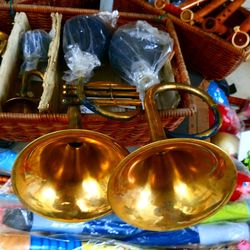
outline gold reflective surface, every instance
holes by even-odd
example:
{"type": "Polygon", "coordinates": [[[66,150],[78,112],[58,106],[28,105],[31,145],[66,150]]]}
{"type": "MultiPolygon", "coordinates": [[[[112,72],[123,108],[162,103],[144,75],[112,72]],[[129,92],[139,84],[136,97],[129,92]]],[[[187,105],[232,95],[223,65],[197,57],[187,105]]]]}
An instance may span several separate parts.
{"type": "Polygon", "coordinates": [[[151,134],[151,138],[153,142],[135,151],[126,157],[118,166],[111,176],[108,186],[108,199],[114,212],[123,220],[130,224],[146,230],[161,231],[174,230],[191,226],[210,216],[229,200],[235,188],[236,182],[236,167],[228,154],[215,145],[209,142],[196,139],[210,136],[217,132],[221,123],[221,119],[216,105],[211,97],[205,91],[183,84],[175,83],[162,85],[158,84],[148,89],[145,96],[144,105],[151,134]],[[166,137],[157,108],[155,98],[156,94],[166,90],[181,90],[198,96],[208,104],[213,111],[218,123],[207,130],[196,134],[191,138],[166,139],[166,137]]]}
{"type": "Polygon", "coordinates": [[[100,133],[92,131],[79,129],[69,129],[51,133],[41,137],[30,143],[19,155],[14,164],[12,172],[12,181],[14,190],[17,195],[25,207],[38,214],[54,220],[69,222],[76,222],[85,221],[96,218],[111,212],[110,206],[107,200],[107,185],[111,172],[116,168],[118,164],[129,152],[119,145],[116,141],[109,137],[100,133]]]}
{"type": "Polygon", "coordinates": [[[0,31],[0,55],[2,56],[4,53],[7,46],[8,39],[8,35],[5,33],[0,31]]]}
{"type": "Polygon", "coordinates": [[[232,156],[237,157],[239,148],[239,138],[235,135],[229,133],[223,132],[218,132],[218,133],[211,137],[211,142],[213,143],[222,149],[230,155],[232,156]]]}
{"type": "Polygon", "coordinates": [[[122,219],[127,222],[142,229],[160,231],[173,230],[190,226],[197,223],[213,214],[222,205],[228,201],[234,189],[236,182],[236,169],[229,156],[223,151],[216,146],[205,141],[201,141],[194,139],[185,139],[181,138],[158,141],[145,146],[132,153],[123,160],[115,171],[110,179],[108,190],[108,198],[112,206],[113,211],[122,219]]]}
{"type": "Polygon", "coordinates": [[[26,114],[31,113],[38,113],[38,104],[40,99],[40,95],[39,97],[29,97],[28,94],[28,87],[30,83],[30,80],[32,76],[36,76],[40,78],[43,82],[44,77],[43,73],[37,70],[30,70],[32,71],[27,71],[23,73],[21,86],[20,89],[19,93],[17,93],[15,97],[9,99],[3,104],[2,109],[5,112],[18,113],[22,113],[26,114]]]}

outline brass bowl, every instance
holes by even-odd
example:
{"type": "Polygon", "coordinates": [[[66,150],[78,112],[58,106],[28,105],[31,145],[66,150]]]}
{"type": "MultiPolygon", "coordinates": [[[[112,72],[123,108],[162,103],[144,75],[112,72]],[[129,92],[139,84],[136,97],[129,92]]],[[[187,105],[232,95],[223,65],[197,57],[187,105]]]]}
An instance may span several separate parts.
{"type": "Polygon", "coordinates": [[[108,198],[112,206],[113,211],[122,219],[128,223],[140,228],[147,230],[161,231],[174,230],[187,227],[193,225],[210,216],[229,200],[234,189],[236,172],[234,165],[228,155],[215,145],[208,142],[194,139],[182,139],[170,139],[154,142],[135,151],[128,156],[121,162],[112,175],[108,188],[108,198]]]}
{"type": "Polygon", "coordinates": [[[128,151],[110,137],[97,132],[80,129],[68,129],[51,133],[43,136],[33,141],[20,152],[14,164],[12,172],[12,182],[14,191],[24,206],[37,214],[53,220],[68,222],[78,222],[85,221],[97,218],[111,212],[111,208],[107,200],[107,185],[111,173],[122,159],[128,154],[128,151]]]}
{"type": "Polygon", "coordinates": [[[219,147],[224,150],[228,154],[237,158],[239,147],[239,138],[235,135],[229,133],[223,132],[218,132],[218,133],[211,137],[211,142],[219,147]]]}
{"type": "Polygon", "coordinates": [[[219,128],[216,124],[206,131],[204,131],[200,134],[188,135],[193,138],[188,138],[166,139],[166,138],[156,106],[155,97],[157,93],[166,90],[183,90],[199,96],[209,104],[214,113],[216,120],[220,125],[221,121],[217,107],[213,100],[205,92],[187,85],[174,83],[173,84],[157,85],[149,89],[146,93],[144,104],[152,139],[154,142],[140,148],[133,152],[122,161],[111,175],[108,186],[108,199],[114,212],[124,221],[144,230],[161,231],[174,230],[191,226],[205,219],[213,214],[229,200],[235,188],[236,182],[236,168],[229,155],[215,145],[209,142],[200,140],[196,138],[205,138],[210,136],[217,132],[219,128]]]}

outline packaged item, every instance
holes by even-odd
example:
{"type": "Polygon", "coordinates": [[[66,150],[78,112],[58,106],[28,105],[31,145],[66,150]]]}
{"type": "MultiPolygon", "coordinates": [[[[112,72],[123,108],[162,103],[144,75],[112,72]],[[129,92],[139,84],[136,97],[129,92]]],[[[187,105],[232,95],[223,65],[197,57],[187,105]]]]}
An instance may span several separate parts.
{"type": "Polygon", "coordinates": [[[21,72],[33,70],[35,69],[44,72],[46,68],[48,60],[48,53],[50,42],[51,44],[52,37],[46,32],[43,30],[37,29],[35,30],[30,30],[24,33],[22,39],[22,51],[23,63],[21,67],[21,72]]]}
{"type": "Polygon", "coordinates": [[[170,59],[170,55],[173,50],[173,41],[169,34],[154,27],[145,21],[138,20],[136,23],[123,25],[115,32],[111,40],[109,50],[109,57],[111,66],[118,72],[123,79],[131,85],[135,85],[139,93],[141,100],[143,100],[145,90],[155,84],[160,82],[159,76],[159,72],[168,59],[170,59]]]}
{"type": "Polygon", "coordinates": [[[65,72],[63,79],[67,82],[71,82],[75,80],[84,79],[85,82],[91,77],[95,68],[101,65],[101,62],[104,58],[107,52],[112,33],[112,27],[117,23],[113,20],[117,20],[117,12],[112,12],[114,13],[106,14],[100,13],[96,15],[79,15],[67,20],[64,26],[63,35],[63,45],[64,57],[69,70],[65,72]]]}

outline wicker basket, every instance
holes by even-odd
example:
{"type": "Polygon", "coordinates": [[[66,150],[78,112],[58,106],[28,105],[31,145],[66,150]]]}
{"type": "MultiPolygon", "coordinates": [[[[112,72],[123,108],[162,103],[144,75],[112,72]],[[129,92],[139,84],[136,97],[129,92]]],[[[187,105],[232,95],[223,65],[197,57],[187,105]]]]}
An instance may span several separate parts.
{"type": "MultiPolygon", "coordinates": [[[[199,73],[208,80],[218,80],[223,79],[236,69],[249,55],[250,51],[236,48],[228,42],[214,34],[205,32],[199,27],[188,25],[190,24],[184,22],[179,18],[170,14],[167,14],[174,24],[177,33],[184,58],[187,66],[199,73]]],[[[127,1],[117,0],[115,7],[116,8],[122,11],[129,11],[133,10],[133,12],[154,14],[159,15],[163,18],[167,13],[163,10],[157,9],[146,1],[144,0],[133,0],[127,1]]],[[[245,9],[241,8],[242,11],[242,15],[250,15],[245,9]]]]}
{"type": "MultiPolygon", "coordinates": [[[[32,140],[44,134],[54,131],[67,128],[68,124],[68,118],[65,113],[47,114],[28,114],[6,113],[0,113],[0,138],[5,140],[26,141],[32,140]]],[[[101,132],[109,135],[125,146],[144,145],[150,141],[149,130],[144,111],[140,111],[142,112],[130,121],[118,121],[110,120],[99,115],[93,114],[86,114],[82,115],[82,120],[84,128],[101,132]]],[[[169,32],[175,43],[174,49],[175,54],[171,62],[176,81],[188,84],[190,84],[188,75],[179,45],[178,39],[175,32],[172,22],[168,19],[158,23],[155,16],[129,13],[121,13],[118,22],[119,25],[138,20],[145,20],[156,26],[169,32]]],[[[40,28],[49,31],[50,27],[49,21],[51,12],[57,12],[63,14],[63,22],[70,17],[80,14],[95,14],[95,10],[78,9],[57,7],[26,5],[13,5],[14,12],[25,12],[29,20],[30,25],[32,29],[40,28]]],[[[185,118],[194,114],[195,110],[187,94],[182,94],[182,100],[177,109],[169,110],[164,110],[160,112],[163,124],[167,129],[172,130],[178,127],[185,118]]],[[[12,18],[10,15],[10,8],[8,4],[0,6],[0,30],[10,33],[12,26],[12,18]]]]}
{"type": "Polygon", "coordinates": [[[70,0],[72,1],[64,0],[14,0],[13,2],[16,4],[31,4],[40,5],[53,6],[64,7],[83,8],[95,9],[99,9],[99,0],[70,0]]]}

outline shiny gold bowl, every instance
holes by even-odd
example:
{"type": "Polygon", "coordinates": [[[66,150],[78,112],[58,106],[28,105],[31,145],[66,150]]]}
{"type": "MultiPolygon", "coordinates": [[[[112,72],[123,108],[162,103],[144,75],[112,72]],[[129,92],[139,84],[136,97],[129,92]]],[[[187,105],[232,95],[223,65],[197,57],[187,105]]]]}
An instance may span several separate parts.
{"type": "Polygon", "coordinates": [[[110,137],[97,132],[80,129],[68,129],[51,133],[43,136],[33,141],[25,148],[21,151],[16,160],[12,172],[12,178],[13,188],[23,205],[30,210],[49,219],[67,222],[79,222],[97,218],[111,212],[111,208],[107,200],[107,184],[111,173],[122,159],[128,154],[128,151],[110,137]]]}
{"type": "MultiPolygon", "coordinates": [[[[214,213],[229,200],[234,190],[236,183],[236,171],[235,166],[229,155],[214,144],[194,138],[188,138],[166,139],[164,131],[161,125],[160,118],[155,103],[155,95],[159,92],[167,89],[172,90],[184,90],[202,97],[210,106],[217,113],[216,105],[211,98],[203,91],[187,86],[179,84],[169,84],[162,86],[159,85],[151,88],[147,91],[144,103],[153,142],[134,151],[121,162],[112,174],[108,186],[108,199],[114,212],[124,221],[137,227],[147,230],[159,231],[174,230],[191,226],[205,219],[214,213]]],[[[201,133],[210,136],[218,130],[218,126],[201,133]]]]}

